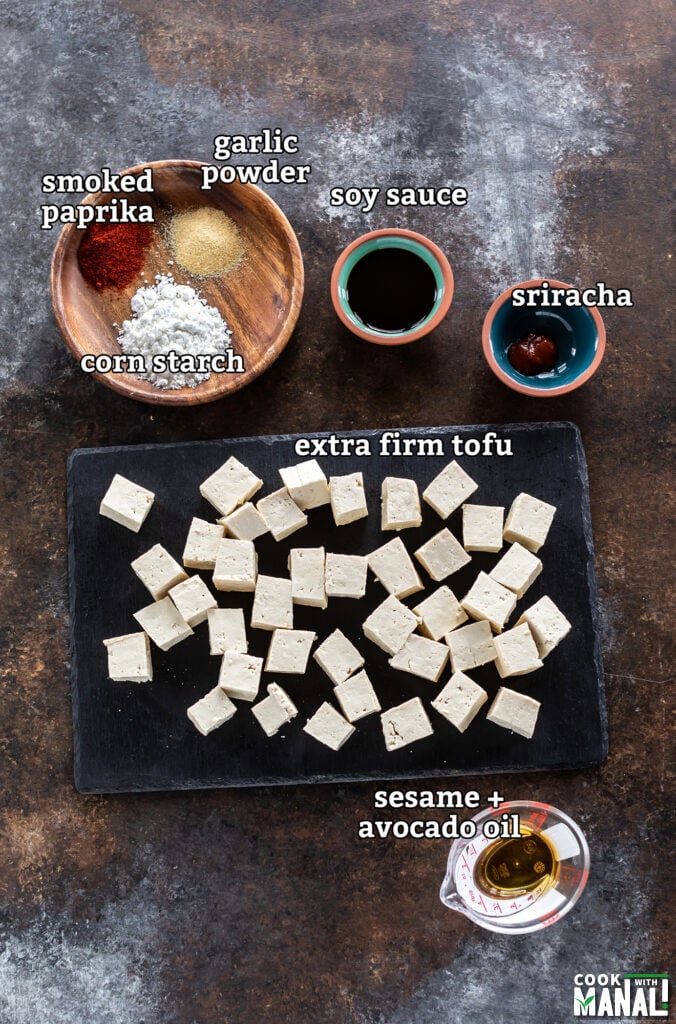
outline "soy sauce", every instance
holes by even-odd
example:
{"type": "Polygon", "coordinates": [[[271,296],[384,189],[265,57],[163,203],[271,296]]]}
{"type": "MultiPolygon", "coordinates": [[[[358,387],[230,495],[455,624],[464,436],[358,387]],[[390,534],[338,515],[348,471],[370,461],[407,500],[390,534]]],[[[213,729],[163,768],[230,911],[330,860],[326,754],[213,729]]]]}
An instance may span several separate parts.
{"type": "Polygon", "coordinates": [[[358,261],[349,274],[347,281],[347,296],[350,307],[357,318],[368,328],[385,333],[400,333],[410,331],[423,322],[431,312],[437,296],[436,282],[433,271],[423,259],[414,253],[398,247],[384,247],[370,251],[358,261]]]}

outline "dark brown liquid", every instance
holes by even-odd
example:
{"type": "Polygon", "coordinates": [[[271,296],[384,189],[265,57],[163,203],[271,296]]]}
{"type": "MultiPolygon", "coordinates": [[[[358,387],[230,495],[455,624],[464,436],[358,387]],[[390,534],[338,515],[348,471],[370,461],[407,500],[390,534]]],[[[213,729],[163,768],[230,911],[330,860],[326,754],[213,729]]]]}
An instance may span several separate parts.
{"type": "Polygon", "coordinates": [[[347,295],[350,308],[359,320],[367,327],[380,332],[395,333],[410,331],[424,321],[433,308],[437,294],[436,281],[432,270],[422,258],[407,250],[392,246],[373,250],[360,259],[350,272],[347,282],[347,295]]]}
{"type": "Polygon", "coordinates": [[[475,868],[475,882],[482,890],[493,896],[509,897],[527,893],[538,887],[544,881],[551,883],[555,880],[558,867],[558,861],[551,846],[540,834],[529,831],[517,838],[499,840],[487,848],[477,862],[475,868]]]}

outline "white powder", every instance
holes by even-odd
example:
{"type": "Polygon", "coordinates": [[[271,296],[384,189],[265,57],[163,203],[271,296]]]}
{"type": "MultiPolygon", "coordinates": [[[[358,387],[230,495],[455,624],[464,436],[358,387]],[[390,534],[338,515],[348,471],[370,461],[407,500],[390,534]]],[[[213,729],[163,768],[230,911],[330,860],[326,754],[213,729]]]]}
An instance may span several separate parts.
{"type": "Polygon", "coordinates": [[[159,388],[171,390],[187,387],[193,388],[210,377],[210,372],[201,372],[196,368],[173,373],[153,366],[154,357],[167,356],[171,353],[190,357],[221,355],[231,346],[231,333],[218,310],[212,306],[191,286],[177,284],[170,275],[157,275],[155,285],[139,288],[131,300],[132,318],[125,321],[119,331],[118,340],[123,352],[128,355],[141,354],[147,371],[139,376],[159,388]]]}

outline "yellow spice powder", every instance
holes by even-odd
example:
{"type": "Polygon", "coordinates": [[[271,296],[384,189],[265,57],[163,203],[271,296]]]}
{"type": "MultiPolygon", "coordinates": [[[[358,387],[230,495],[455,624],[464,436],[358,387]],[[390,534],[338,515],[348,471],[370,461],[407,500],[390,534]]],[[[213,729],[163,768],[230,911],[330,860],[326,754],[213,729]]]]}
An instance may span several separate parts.
{"type": "Polygon", "coordinates": [[[174,257],[183,269],[192,274],[203,277],[220,275],[231,269],[241,258],[244,250],[239,232],[233,221],[220,210],[210,207],[201,207],[175,216],[172,220],[170,230],[170,238],[174,257]]]}

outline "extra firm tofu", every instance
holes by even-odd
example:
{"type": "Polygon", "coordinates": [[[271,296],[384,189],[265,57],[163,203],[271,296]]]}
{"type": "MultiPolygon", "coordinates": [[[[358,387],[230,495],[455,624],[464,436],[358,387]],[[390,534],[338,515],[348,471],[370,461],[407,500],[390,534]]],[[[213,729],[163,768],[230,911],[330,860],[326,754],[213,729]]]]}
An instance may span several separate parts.
{"type": "Polygon", "coordinates": [[[513,543],[491,571],[489,575],[496,581],[514,592],[518,598],[522,597],[542,571],[542,561],[518,543],[513,543]]]}
{"type": "Polygon", "coordinates": [[[161,600],[143,608],[134,614],[135,619],[152,640],[161,650],[166,651],[193,634],[193,630],[184,619],[169,597],[165,597],[161,600]]]}
{"type": "Polygon", "coordinates": [[[131,562],[131,568],[156,601],[166,596],[171,588],[182,581],[187,579],[188,575],[181,566],[160,544],[156,544],[138,558],[131,562]]]}
{"type": "Polygon", "coordinates": [[[512,731],[530,740],[534,732],[541,704],[536,700],[505,687],[500,687],[494,700],[486,716],[487,720],[512,731]]]}
{"type": "Polygon", "coordinates": [[[346,525],[361,518],[368,517],[368,511],[364,489],[362,472],[358,472],[353,474],[331,477],[329,482],[330,492],[330,502],[336,526],[346,525]]]}
{"type": "Polygon", "coordinates": [[[308,660],[312,645],[316,637],[316,633],[311,631],[288,629],[277,629],[273,631],[265,665],[265,671],[283,674],[303,674],[306,670],[308,660]]]}
{"type": "Polygon", "coordinates": [[[330,703],[324,702],[310,719],[305,723],[304,731],[334,751],[338,751],[356,730],[330,703]]]}
{"type": "Polygon", "coordinates": [[[451,678],[432,702],[432,706],[460,731],[464,732],[488,698],[486,691],[461,671],[453,673],[451,678]]]}
{"type": "Polygon", "coordinates": [[[183,563],[186,567],[200,569],[214,569],[220,543],[226,530],[223,525],[213,523],[194,517],[191,523],[183,554],[183,563]]]}
{"type": "Polygon", "coordinates": [[[420,699],[416,697],[386,711],[381,714],[381,719],[386,749],[392,751],[399,749],[433,734],[433,728],[420,699]]]}
{"type": "Polygon", "coordinates": [[[223,657],[219,673],[218,686],[231,698],[253,701],[258,693],[264,659],[234,651],[226,651],[223,657]]]}
{"type": "Polygon", "coordinates": [[[494,638],[494,644],[496,651],[496,667],[501,678],[527,674],[542,667],[542,663],[539,653],[528,624],[525,622],[494,638]]]}
{"type": "Polygon", "coordinates": [[[518,626],[525,622],[529,626],[537,647],[540,658],[546,657],[561,641],[571,629],[571,624],[551,599],[547,595],[542,598],[524,612],[515,624],[518,626]]]}
{"type": "Polygon", "coordinates": [[[248,647],[243,609],[239,608],[215,609],[210,609],[207,616],[210,648],[210,655],[223,655],[228,649],[246,654],[248,647]]]}
{"type": "Polygon", "coordinates": [[[259,575],[256,584],[251,619],[252,627],[265,630],[284,629],[291,629],[293,625],[292,587],[291,580],[263,575],[259,575]]]}
{"type": "Polygon", "coordinates": [[[449,653],[448,646],[444,643],[439,643],[425,637],[412,633],[408,638],[403,646],[389,661],[390,667],[435,682],[439,679],[448,659],[449,653]]]}
{"type": "Polygon", "coordinates": [[[486,664],[495,660],[497,655],[490,624],[485,619],[460,628],[448,633],[445,638],[449,647],[451,664],[453,672],[468,670],[486,664]]]}
{"type": "Polygon", "coordinates": [[[383,480],[381,491],[381,527],[382,531],[399,530],[420,526],[422,521],[420,501],[417,484],[414,480],[406,478],[388,477],[383,480]]]}
{"type": "Polygon", "coordinates": [[[437,641],[468,620],[468,616],[451,590],[446,586],[441,586],[430,595],[413,608],[413,612],[420,618],[420,632],[431,639],[437,641]]]}
{"type": "Polygon", "coordinates": [[[273,683],[267,686],[268,696],[252,707],[251,711],[268,737],[275,735],[283,725],[287,723],[298,714],[297,709],[288,695],[278,684],[273,683]]]}
{"type": "Polygon", "coordinates": [[[193,576],[171,588],[169,596],[189,626],[193,627],[206,620],[210,610],[217,608],[217,602],[200,576],[193,576]]]}
{"type": "Polygon", "coordinates": [[[365,636],[390,655],[395,655],[404,645],[419,623],[419,619],[413,612],[394,596],[390,595],[386,600],[376,607],[363,623],[363,631],[365,636]]]}
{"type": "Polygon", "coordinates": [[[423,499],[445,520],[477,490],[478,486],[455,460],[444,468],[431,482],[423,493],[423,499]]]}
{"type": "Polygon", "coordinates": [[[317,548],[300,548],[292,549],[289,554],[288,563],[292,587],[292,598],[293,602],[300,605],[323,608],[327,607],[327,596],[325,588],[325,552],[323,547],[317,548]]]}
{"type": "Polygon", "coordinates": [[[262,515],[251,502],[246,502],[219,521],[227,532],[228,536],[242,540],[254,540],[268,532],[269,527],[262,515]]]}
{"type": "Polygon", "coordinates": [[[216,686],[200,700],[187,709],[187,715],[189,719],[202,735],[207,735],[230,719],[236,712],[236,707],[230,699],[220,687],[216,686]]]}
{"type": "Polygon", "coordinates": [[[368,564],[371,570],[389,593],[400,599],[422,590],[423,585],[405,546],[400,537],[393,539],[371,553],[368,557],[368,564]]]}
{"type": "Polygon", "coordinates": [[[439,582],[456,572],[470,562],[471,558],[449,530],[444,528],[414,552],[415,557],[423,566],[434,581],[439,582]]]}
{"type": "Polygon", "coordinates": [[[556,511],[556,507],[525,493],[521,493],[515,499],[508,514],[504,531],[504,539],[509,542],[517,542],[532,552],[537,553],[546,540],[554,516],[556,511]]]}
{"type": "Polygon", "coordinates": [[[352,723],[371,714],[381,710],[381,706],[366,672],[363,669],[335,687],[334,693],[348,722],[352,723]]]}
{"type": "Polygon", "coordinates": [[[480,572],[471,588],[461,602],[464,609],[474,619],[480,620],[485,619],[497,633],[501,632],[507,620],[516,607],[517,599],[513,592],[489,576],[484,572],[480,572]]]}
{"type": "Polygon", "coordinates": [[[257,576],[257,555],[252,541],[223,538],[220,542],[213,574],[213,582],[216,589],[220,591],[229,591],[246,592],[255,590],[257,576]]]}
{"type": "Polygon", "coordinates": [[[237,507],[253,496],[260,488],[263,482],[235,457],[229,457],[224,464],[202,483],[200,490],[201,495],[224,516],[228,515],[237,507]]]}
{"type": "Polygon", "coordinates": [[[337,597],[359,599],[365,595],[367,583],[368,558],[363,556],[327,553],[325,567],[325,587],[327,597],[337,597]]]}
{"type": "Polygon", "coordinates": [[[330,499],[329,484],[316,459],[312,459],[287,468],[280,469],[279,472],[284,485],[288,490],[292,498],[301,509],[312,509],[329,503],[330,499]]]}
{"type": "Polygon", "coordinates": [[[152,506],[155,497],[154,493],[118,474],[115,474],[107,491],[100,504],[99,513],[103,516],[127,528],[133,532],[138,533],[152,506]]]}
{"type": "Polygon", "coordinates": [[[503,529],[504,507],[469,504],[464,504],[462,508],[463,536],[463,546],[468,551],[476,551],[496,553],[502,549],[503,543],[503,529]]]}
{"type": "Polygon", "coordinates": [[[284,487],[260,499],[256,507],[276,541],[280,541],[305,526],[309,520],[305,514],[292,499],[286,487],[284,487]]]}
{"type": "Polygon", "coordinates": [[[144,631],[106,639],[103,642],[107,649],[108,671],[109,678],[114,681],[143,682],[152,681],[153,676],[151,655],[149,638],[144,631]]]}
{"type": "Polygon", "coordinates": [[[315,651],[313,657],[336,686],[341,683],[364,665],[364,659],[355,646],[340,630],[336,629],[333,633],[329,635],[315,651]]]}

